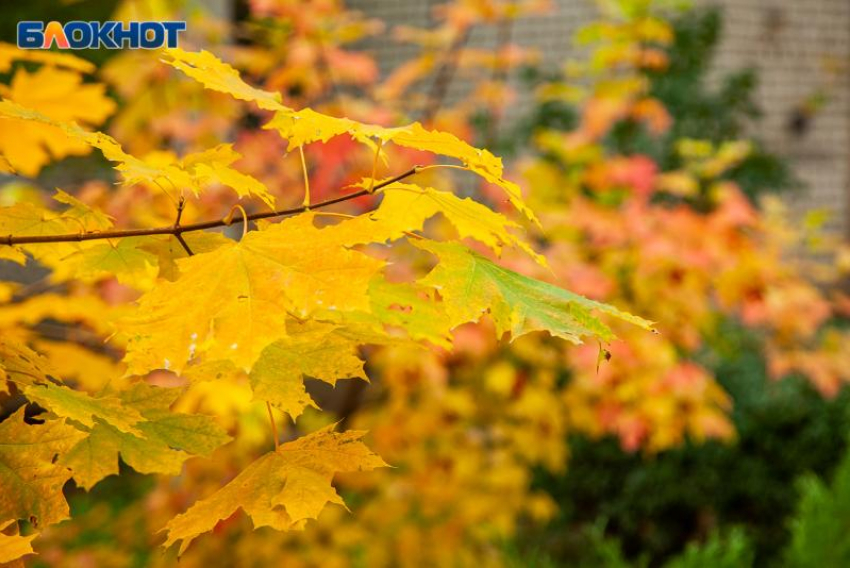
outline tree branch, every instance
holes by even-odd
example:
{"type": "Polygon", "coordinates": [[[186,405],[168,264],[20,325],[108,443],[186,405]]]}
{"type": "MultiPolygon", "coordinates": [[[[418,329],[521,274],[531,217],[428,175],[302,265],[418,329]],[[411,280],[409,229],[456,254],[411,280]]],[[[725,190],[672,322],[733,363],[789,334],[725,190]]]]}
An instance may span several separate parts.
{"type": "MultiPolygon", "coordinates": [[[[118,230],[69,234],[21,236],[8,235],[0,238],[0,245],[15,245],[66,242],[75,242],[139,236],[166,235],[173,235],[180,240],[183,233],[199,231],[229,225],[227,218],[212,220],[183,225],[177,223],[173,225],[164,227],[118,230]]],[[[414,166],[408,170],[394,177],[377,184],[372,189],[365,189],[349,194],[305,206],[285,210],[260,212],[247,215],[245,222],[297,214],[347,201],[372,194],[377,190],[417,174],[423,168],[419,166],[414,166]]]]}

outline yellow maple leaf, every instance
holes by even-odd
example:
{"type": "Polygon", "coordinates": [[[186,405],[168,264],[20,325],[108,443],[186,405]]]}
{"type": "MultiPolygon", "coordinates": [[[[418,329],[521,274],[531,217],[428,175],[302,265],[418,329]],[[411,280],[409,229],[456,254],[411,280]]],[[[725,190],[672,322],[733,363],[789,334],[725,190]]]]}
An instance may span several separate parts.
{"type": "Polygon", "coordinates": [[[542,266],[546,266],[546,259],[535,252],[527,242],[512,231],[521,231],[520,226],[504,216],[469,198],[461,199],[452,193],[411,184],[395,183],[381,190],[384,197],[380,207],[370,216],[376,220],[395,223],[401,226],[405,226],[407,231],[421,230],[425,220],[439,213],[443,214],[454,226],[462,238],[470,237],[484,244],[500,256],[503,247],[508,246],[522,250],[542,266]]]}
{"type": "Polygon", "coordinates": [[[249,377],[255,399],[267,401],[289,415],[294,421],[308,405],[318,409],[304,387],[303,378],[309,377],[335,385],[337,378],[360,378],[368,381],[363,369],[363,362],[357,354],[357,342],[335,331],[335,327],[327,325],[294,324],[289,327],[287,336],[265,348],[250,372],[249,377]]]}
{"type": "Polygon", "coordinates": [[[65,53],[58,53],[54,51],[21,49],[11,43],[0,42],[0,73],[5,73],[11,70],[13,61],[24,61],[61,67],[85,73],[92,73],[95,69],[95,65],[89,61],[73,55],[65,53]]]}
{"type": "Polygon", "coordinates": [[[450,133],[428,130],[417,122],[403,127],[388,128],[362,123],[346,118],[338,118],[322,114],[308,108],[300,111],[286,110],[278,111],[270,122],[262,128],[276,130],[281,136],[289,141],[289,150],[318,141],[324,142],[338,135],[346,134],[374,150],[376,146],[374,140],[429,152],[457,159],[469,170],[477,174],[487,181],[500,187],[506,194],[511,204],[530,220],[539,225],[539,221],[523,200],[519,186],[504,178],[502,160],[486,150],[475,148],[450,133]]]}
{"type": "Polygon", "coordinates": [[[510,202],[531,221],[539,224],[534,214],[523,201],[519,187],[514,183],[504,179],[502,160],[486,150],[475,148],[450,133],[426,130],[419,122],[402,127],[390,128],[363,123],[346,118],[338,118],[320,113],[308,108],[297,112],[281,104],[279,95],[252,87],[242,80],[237,70],[205,51],[196,53],[175,49],[165,50],[164,62],[182,71],[210,89],[229,94],[238,99],[253,102],[263,109],[275,111],[275,116],[264,128],[276,130],[289,141],[289,150],[317,141],[326,141],[335,136],[346,134],[374,149],[378,139],[381,143],[392,142],[401,146],[422,150],[454,158],[462,162],[464,166],[505,191],[510,202]]]}
{"type": "Polygon", "coordinates": [[[366,433],[361,431],[333,432],[331,426],[280,446],[277,450],[264,455],[246,468],[233,480],[208,498],[198,501],[187,511],[171,520],[164,529],[167,533],[166,548],[181,540],[180,555],[197,536],[213,529],[218,522],[229,517],[241,508],[252,518],[255,528],[267,526],[280,530],[299,528],[309,519],[316,519],[328,502],[345,505],[331,484],[335,473],[370,470],[387,465],[380,457],[370,451],[360,440],[366,433]]]}
{"type": "Polygon", "coordinates": [[[207,51],[193,52],[188,52],[178,48],[164,50],[163,61],[203,84],[207,88],[229,94],[238,99],[253,102],[265,110],[280,110],[287,109],[281,103],[279,94],[261,90],[250,86],[242,80],[237,70],[223,62],[207,51]]]}
{"type": "MultiPolygon", "coordinates": [[[[51,66],[44,66],[32,73],[24,69],[17,69],[5,97],[57,121],[77,121],[91,125],[101,124],[116,108],[115,103],[105,95],[105,87],[101,84],[84,84],[78,72],[55,68],[51,66]]],[[[0,125],[0,151],[14,168],[24,175],[35,176],[48,161],[71,155],[82,155],[90,151],[87,145],[77,140],[70,139],[52,126],[16,120],[1,120],[0,125]]]]}
{"type": "MultiPolygon", "coordinates": [[[[34,554],[31,543],[39,534],[33,534],[28,536],[12,535],[8,535],[0,532],[0,565],[6,565],[27,555],[34,554]]],[[[2,531],[10,524],[15,521],[11,521],[4,526],[0,525],[0,531],[2,531]]],[[[14,564],[9,567],[14,568],[14,564]]]]}
{"type": "MultiPolygon", "coordinates": [[[[215,183],[230,187],[241,197],[248,195],[257,197],[273,208],[274,198],[260,181],[229,166],[241,157],[228,143],[206,151],[187,155],[181,160],[168,153],[156,153],[144,160],[126,153],[116,140],[104,133],[87,131],[74,122],[57,120],[39,111],[4,99],[0,104],[0,118],[10,119],[14,123],[25,121],[48,127],[50,132],[56,132],[60,137],[64,136],[73,143],[99,149],[108,160],[116,162],[115,169],[121,173],[125,184],[148,183],[155,185],[170,193],[187,189],[198,195],[204,186],[215,183]]],[[[0,121],[1,128],[5,121],[0,121]]]]}
{"type": "Polygon", "coordinates": [[[47,384],[49,375],[55,376],[55,372],[49,361],[9,334],[1,334],[0,339],[0,379],[13,382],[21,386],[29,386],[37,384],[47,384]]]}
{"type": "Polygon", "coordinates": [[[177,261],[181,275],[175,282],[164,282],[140,298],[138,315],[124,321],[120,326],[130,339],[126,360],[131,374],[143,374],[153,369],[166,368],[179,373],[187,362],[195,356],[211,351],[226,353],[238,366],[248,370],[266,346],[286,335],[286,315],[290,314],[303,319],[319,309],[344,310],[369,309],[368,288],[371,278],[383,267],[383,262],[348,248],[333,232],[315,228],[312,215],[299,215],[264,230],[249,232],[240,242],[223,246],[213,251],[177,261]]]}
{"type": "Polygon", "coordinates": [[[22,407],[0,424],[0,522],[21,519],[30,520],[34,525],[45,526],[68,518],[69,509],[62,492],[62,487],[71,476],[71,470],[54,462],[56,455],[61,455],[76,444],[85,434],[65,424],[63,420],[48,420],[41,424],[27,424],[24,420],[25,409],[22,407]]]}

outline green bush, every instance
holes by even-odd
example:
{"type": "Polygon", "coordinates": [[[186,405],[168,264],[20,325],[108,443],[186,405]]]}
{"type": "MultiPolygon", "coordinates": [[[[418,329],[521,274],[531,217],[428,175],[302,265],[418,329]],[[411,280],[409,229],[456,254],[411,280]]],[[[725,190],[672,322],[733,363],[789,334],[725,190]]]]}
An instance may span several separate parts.
{"type": "Polygon", "coordinates": [[[798,486],[801,497],[795,517],[791,523],[791,541],[785,553],[785,565],[789,568],[812,568],[850,566],[850,452],[848,452],[836,470],[830,486],[814,474],[808,474],[799,479],[798,486]]]}
{"type": "Polygon", "coordinates": [[[578,436],[571,439],[571,461],[563,477],[539,472],[538,487],[548,492],[563,508],[560,517],[542,534],[529,537],[529,542],[546,550],[558,563],[577,564],[593,547],[591,539],[577,537],[585,527],[607,519],[606,534],[620,540],[625,556],[633,560],[645,555],[654,567],[682,552],[690,542],[702,542],[712,533],[728,534],[731,540],[734,527],[745,526],[758,566],[776,562],[790,537],[788,519],[794,512],[801,488],[795,482],[802,474],[829,476],[845,450],[850,406],[850,392],[844,390],[835,400],[825,400],[801,377],[777,381],[767,378],[757,336],[731,323],[726,326],[715,345],[702,356],[734,400],[733,420],[739,435],[735,443],[710,442],[699,445],[691,444],[653,456],[626,453],[614,439],[592,440],[578,436]]]}

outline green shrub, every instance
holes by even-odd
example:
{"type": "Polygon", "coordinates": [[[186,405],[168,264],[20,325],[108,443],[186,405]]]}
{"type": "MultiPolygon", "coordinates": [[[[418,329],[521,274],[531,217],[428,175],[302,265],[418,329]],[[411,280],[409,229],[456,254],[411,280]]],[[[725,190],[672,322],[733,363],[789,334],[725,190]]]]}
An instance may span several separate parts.
{"type": "Polygon", "coordinates": [[[795,518],[791,522],[791,541],[785,553],[785,565],[789,568],[813,568],[850,566],[850,452],[848,452],[836,470],[832,482],[829,486],[820,478],[813,474],[804,475],[797,484],[801,495],[795,518]]]}

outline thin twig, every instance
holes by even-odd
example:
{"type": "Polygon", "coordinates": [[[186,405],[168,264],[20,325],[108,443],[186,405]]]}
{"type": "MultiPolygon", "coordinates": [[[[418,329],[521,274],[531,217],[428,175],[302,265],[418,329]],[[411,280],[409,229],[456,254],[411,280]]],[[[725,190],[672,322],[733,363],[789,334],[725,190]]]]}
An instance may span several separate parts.
{"type": "MultiPolygon", "coordinates": [[[[11,246],[15,245],[66,242],[73,242],[142,236],[163,235],[181,235],[188,232],[192,232],[227,226],[230,222],[223,218],[184,225],[135,229],[129,229],[95,232],[82,232],[74,234],[63,234],[20,236],[10,235],[0,238],[0,244],[11,246]]],[[[303,206],[285,210],[260,212],[251,214],[246,217],[246,222],[297,214],[311,210],[329,206],[369,195],[377,190],[412,176],[422,170],[422,166],[413,166],[409,170],[375,185],[371,192],[365,189],[352,193],[313,204],[307,207],[303,206]]]]}
{"type": "MultiPolygon", "coordinates": [[[[185,205],[185,199],[182,195],[177,206],[177,216],[174,225],[175,230],[180,228],[180,223],[185,205]]],[[[189,256],[193,256],[194,254],[180,232],[176,232],[174,235],[189,256]]]]}

